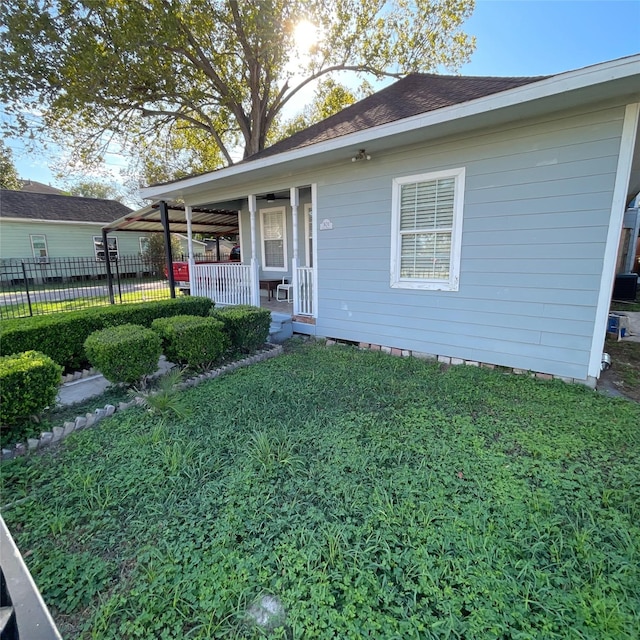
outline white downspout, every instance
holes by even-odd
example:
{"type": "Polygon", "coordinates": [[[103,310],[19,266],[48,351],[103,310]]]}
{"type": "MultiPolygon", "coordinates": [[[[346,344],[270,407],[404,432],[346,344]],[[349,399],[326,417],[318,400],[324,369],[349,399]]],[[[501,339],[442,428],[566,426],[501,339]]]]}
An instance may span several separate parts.
{"type": "Polygon", "coordinates": [[[259,271],[258,272],[257,250],[256,217],[256,195],[248,195],[248,204],[250,216],[251,246],[251,298],[254,306],[260,306],[259,271]]]}
{"type": "Polygon", "coordinates": [[[290,200],[292,215],[293,252],[292,265],[293,304],[293,310],[295,316],[299,313],[299,305],[298,266],[298,218],[299,196],[299,189],[293,186],[290,190],[290,200]]]}

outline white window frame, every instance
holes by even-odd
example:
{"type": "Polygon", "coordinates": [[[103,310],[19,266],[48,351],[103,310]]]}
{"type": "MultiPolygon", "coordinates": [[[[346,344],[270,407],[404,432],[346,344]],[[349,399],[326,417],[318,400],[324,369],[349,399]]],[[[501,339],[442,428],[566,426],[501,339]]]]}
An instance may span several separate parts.
{"type": "Polygon", "coordinates": [[[98,246],[102,244],[102,236],[93,236],[94,251],[95,255],[96,261],[102,262],[106,260],[107,255],[108,253],[110,262],[118,261],[119,253],[118,244],[118,240],[117,236],[112,236],[107,238],[107,246],[106,251],[102,252],[106,254],[104,258],[99,257],[99,250],[98,246]],[[115,254],[112,258],[111,254],[112,252],[109,248],[109,244],[112,240],[115,244],[115,254]]]}
{"type": "Polygon", "coordinates": [[[48,248],[46,236],[45,234],[30,234],[30,239],[33,257],[37,260],[42,259],[48,259],[49,255],[48,254],[48,248]],[[34,239],[41,238],[44,243],[44,247],[45,255],[39,254],[40,248],[37,253],[34,243],[34,239]]]}
{"type": "MultiPolygon", "coordinates": [[[[395,178],[392,185],[391,266],[390,287],[395,288],[426,290],[458,291],[459,287],[464,199],[465,177],[465,168],[452,169],[395,178]],[[407,184],[433,181],[446,178],[454,178],[455,182],[454,187],[453,224],[451,232],[451,246],[449,276],[449,280],[416,278],[401,278],[401,247],[402,235],[400,231],[400,215],[401,189],[403,185],[407,184]]],[[[413,229],[410,233],[416,233],[413,229]]]]}
{"type": "Polygon", "coordinates": [[[260,209],[261,241],[262,269],[266,271],[286,272],[288,269],[287,233],[286,218],[286,210],[284,206],[260,209]],[[282,221],[283,245],[283,266],[281,267],[266,266],[265,238],[264,229],[264,218],[266,213],[273,213],[278,211],[281,215],[282,221]]]}
{"type": "Polygon", "coordinates": [[[312,203],[305,203],[304,208],[305,232],[305,267],[313,267],[313,249],[312,244],[313,239],[312,218],[313,214],[312,209],[312,203]]]}
{"type": "Polygon", "coordinates": [[[147,236],[140,236],[139,238],[140,254],[143,255],[145,254],[146,248],[149,244],[149,237],[147,236]]]}

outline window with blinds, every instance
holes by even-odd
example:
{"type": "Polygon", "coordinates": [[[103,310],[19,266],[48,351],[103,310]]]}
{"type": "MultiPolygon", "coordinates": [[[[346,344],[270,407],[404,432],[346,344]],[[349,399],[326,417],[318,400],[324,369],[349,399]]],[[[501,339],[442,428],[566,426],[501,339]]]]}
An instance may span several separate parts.
{"type": "Polygon", "coordinates": [[[392,253],[392,287],[457,290],[458,286],[462,217],[462,201],[464,169],[453,171],[394,179],[394,196],[393,227],[395,235],[392,253]]]}
{"type": "Polygon", "coordinates": [[[261,211],[261,219],[263,246],[263,269],[277,269],[284,270],[286,267],[286,241],[285,214],[284,208],[280,207],[261,211]]]}

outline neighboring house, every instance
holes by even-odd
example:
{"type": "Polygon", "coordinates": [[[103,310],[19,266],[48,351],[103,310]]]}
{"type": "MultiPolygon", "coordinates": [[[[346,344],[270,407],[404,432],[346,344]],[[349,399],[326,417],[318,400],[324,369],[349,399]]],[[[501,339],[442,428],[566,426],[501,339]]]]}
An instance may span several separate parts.
{"type": "Polygon", "coordinates": [[[260,303],[259,280],[289,278],[293,281],[294,327],[297,331],[405,352],[436,355],[446,362],[488,363],[593,383],[599,375],[624,210],[640,190],[640,146],[637,121],[640,108],[640,55],[543,78],[486,78],[413,74],[325,120],[233,166],[221,170],[143,189],[141,196],[161,202],[181,197],[195,220],[202,220],[199,211],[238,210],[243,265],[196,266],[191,290],[229,304],[228,287],[218,286],[233,274],[243,281],[249,302],[260,303]]]}
{"type": "MultiPolygon", "coordinates": [[[[85,259],[86,264],[104,261],[104,252],[101,227],[132,210],[117,201],[24,191],[0,190],[0,262],[4,265],[17,265],[22,262],[44,264],[50,270],[64,258],[85,259]]],[[[122,232],[109,237],[109,252],[112,258],[139,255],[147,234],[122,232]]],[[[2,275],[3,279],[14,279],[6,267],[2,275]]],[[[60,278],[59,274],[46,273],[43,278],[60,278]]],[[[81,268],[77,265],[77,275],[82,276],[81,268]]]]}
{"type": "MultiPolygon", "coordinates": [[[[193,239],[193,251],[196,256],[205,256],[207,252],[207,247],[205,241],[200,241],[193,239]]],[[[186,257],[188,254],[188,239],[186,235],[182,234],[175,234],[178,238],[180,242],[181,250],[182,254],[186,257]]]]}
{"type": "Polygon", "coordinates": [[[69,195],[64,191],[43,183],[42,183],[28,179],[26,180],[20,180],[21,186],[20,191],[32,193],[59,195],[69,195]]]}

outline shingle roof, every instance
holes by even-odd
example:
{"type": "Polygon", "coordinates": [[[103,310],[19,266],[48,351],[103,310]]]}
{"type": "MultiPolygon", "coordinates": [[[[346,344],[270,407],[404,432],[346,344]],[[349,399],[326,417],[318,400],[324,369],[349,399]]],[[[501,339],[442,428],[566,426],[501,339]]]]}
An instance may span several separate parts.
{"type": "Polygon", "coordinates": [[[340,111],[336,114],[273,145],[246,159],[249,161],[304,147],[367,129],[497,93],[542,80],[550,76],[524,77],[493,77],[455,76],[414,73],[340,111]]]}
{"type": "Polygon", "coordinates": [[[0,217],[8,218],[37,219],[53,221],[93,222],[101,224],[109,223],[132,211],[130,208],[116,201],[111,200],[25,192],[24,191],[0,190],[0,217]]]}
{"type": "Polygon", "coordinates": [[[61,190],[46,184],[28,179],[29,180],[21,180],[21,187],[20,191],[33,193],[65,195],[65,192],[61,190]]]}

